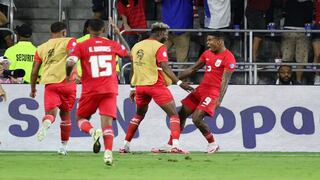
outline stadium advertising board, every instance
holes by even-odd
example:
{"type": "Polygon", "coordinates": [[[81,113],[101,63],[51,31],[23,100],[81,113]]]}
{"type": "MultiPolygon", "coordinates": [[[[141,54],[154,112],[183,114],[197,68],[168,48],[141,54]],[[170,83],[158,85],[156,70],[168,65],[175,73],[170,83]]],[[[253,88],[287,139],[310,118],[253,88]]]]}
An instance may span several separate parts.
{"type": "MultiPolygon", "coordinates": [[[[205,119],[209,124],[222,151],[289,151],[320,152],[320,121],[319,113],[320,101],[319,87],[311,86],[230,86],[220,108],[216,112],[215,117],[206,117],[205,119]]],[[[58,149],[60,142],[59,117],[53,126],[49,129],[47,137],[41,142],[37,142],[36,135],[44,112],[43,103],[43,86],[38,86],[36,99],[29,98],[30,87],[26,85],[3,85],[8,95],[8,100],[0,103],[0,150],[33,151],[54,151],[58,149]]],[[[169,119],[165,114],[153,101],[145,118],[142,122],[131,144],[131,150],[136,151],[148,151],[154,147],[158,147],[166,143],[169,135],[169,119]]],[[[128,98],[130,87],[122,84],[119,88],[119,94],[117,103],[118,113],[118,120],[113,122],[115,135],[114,150],[118,149],[122,146],[125,133],[129,123],[135,112],[135,105],[128,98]]],[[[188,119],[181,138],[181,147],[191,151],[205,151],[207,143],[200,133],[192,123],[192,119],[188,119]]],[[[75,113],[76,103],[72,112],[72,130],[69,149],[79,151],[91,151],[92,139],[80,131],[75,122],[75,113]]],[[[170,87],[178,107],[182,106],[180,101],[188,94],[176,85],[170,87]]],[[[91,119],[95,127],[100,127],[100,121],[97,112],[91,119]]],[[[78,90],[82,89],[79,85],[78,90]]]]}

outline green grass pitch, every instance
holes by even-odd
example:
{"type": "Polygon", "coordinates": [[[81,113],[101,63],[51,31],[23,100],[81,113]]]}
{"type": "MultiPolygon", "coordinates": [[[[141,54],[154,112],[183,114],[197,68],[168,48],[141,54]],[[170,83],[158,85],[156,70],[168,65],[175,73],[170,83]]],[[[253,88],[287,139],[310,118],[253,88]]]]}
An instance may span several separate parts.
{"type": "Polygon", "coordinates": [[[87,152],[69,152],[68,156],[60,156],[53,152],[0,152],[0,180],[14,179],[23,180],[39,179],[43,180],[56,179],[100,179],[115,180],[119,179],[128,180],[158,180],[186,180],[190,179],[195,180],[220,180],[233,179],[237,180],[242,179],[247,180],[251,179],[256,180],[262,179],[271,180],[320,180],[320,153],[274,153],[252,152],[248,153],[228,152],[220,152],[215,154],[209,155],[197,152],[193,152],[188,155],[162,154],[154,154],[145,152],[128,154],[122,154],[114,153],[114,166],[110,167],[103,164],[103,153],[95,154],[87,152]]]}

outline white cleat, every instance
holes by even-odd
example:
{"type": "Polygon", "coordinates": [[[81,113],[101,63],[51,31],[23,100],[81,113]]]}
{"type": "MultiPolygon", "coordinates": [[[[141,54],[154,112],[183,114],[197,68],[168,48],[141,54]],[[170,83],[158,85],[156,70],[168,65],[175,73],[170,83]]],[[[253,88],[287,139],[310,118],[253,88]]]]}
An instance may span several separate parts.
{"type": "Polygon", "coordinates": [[[168,144],[166,144],[164,145],[159,148],[155,148],[151,149],[151,152],[156,153],[170,153],[172,148],[172,146],[168,144]]]}
{"type": "Polygon", "coordinates": [[[112,151],[108,150],[106,150],[104,154],[104,161],[106,165],[111,166],[112,166],[113,162],[112,151]]]}
{"type": "Polygon", "coordinates": [[[119,149],[119,153],[130,153],[130,147],[125,145],[125,146],[119,149]]]}
{"type": "Polygon", "coordinates": [[[57,154],[58,153],[59,155],[63,155],[66,156],[68,154],[66,148],[62,147],[58,150],[57,154]]]}
{"type": "Polygon", "coordinates": [[[40,126],[39,130],[37,134],[37,137],[38,141],[41,141],[46,137],[47,131],[50,127],[51,126],[51,122],[49,120],[45,120],[41,125],[41,128],[40,126]]]}
{"type": "Polygon", "coordinates": [[[210,154],[216,153],[219,149],[219,145],[214,143],[209,143],[207,149],[207,153],[210,154]]]}

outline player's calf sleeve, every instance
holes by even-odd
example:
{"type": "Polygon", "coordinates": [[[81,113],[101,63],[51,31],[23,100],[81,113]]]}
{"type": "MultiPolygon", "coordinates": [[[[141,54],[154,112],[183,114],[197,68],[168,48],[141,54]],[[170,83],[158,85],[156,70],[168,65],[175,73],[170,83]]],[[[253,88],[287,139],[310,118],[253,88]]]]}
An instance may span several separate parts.
{"type": "Polygon", "coordinates": [[[207,142],[210,143],[214,142],[214,137],[212,133],[210,132],[207,133],[202,135],[207,139],[205,140],[209,141],[207,142]]]}
{"type": "Polygon", "coordinates": [[[102,128],[103,133],[103,137],[104,141],[105,150],[109,150],[112,151],[113,144],[114,134],[112,127],[113,126],[106,126],[102,128]]]}
{"type": "Polygon", "coordinates": [[[180,137],[180,121],[179,116],[174,115],[170,117],[170,124],[171,136],[173,140],[178,140],[180,137]]]}
{"type": "Polygon", "coordinates": [[[77,121],[78,126],[80,130],[84,132],[89,134],[90,131],[93,127],[90,122],[86,119],[81,119],[77,121]]]}
{"type": "Polygon", "coordinates": [[[128,127],[126,135],[125,140],[129,142],[131,141],[140,123],[144,118],[144,116],[138,115],[136,114],[131,120],[128,127]]]}
{"type": "Polygon", "coordinates": [[[61,141],[63,142],[67,142],[69,139],[71,131],[71,122],[70,115],[66,116],[61,116],[60,131],[61,129],[61,141]]]}
{"type": "Polygon", "coordinates": [[[55,120],[55,117],[52,115],[48,114],[49,115],[45,115],[42,120],[42,122],[46,120],[48,120],[52,123],[50,124],[53,124],[55,120]]]}

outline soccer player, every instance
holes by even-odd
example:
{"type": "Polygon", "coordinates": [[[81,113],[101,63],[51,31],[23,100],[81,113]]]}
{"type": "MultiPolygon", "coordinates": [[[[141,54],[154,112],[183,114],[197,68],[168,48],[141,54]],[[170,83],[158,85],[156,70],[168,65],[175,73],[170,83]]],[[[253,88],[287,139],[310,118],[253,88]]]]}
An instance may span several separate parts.
{"type": "Polygon", "coordinates": [[[130,96],[132,100],[135,98],[137,107],[136,113],[130,122],[126,135],[123,148],[119,149],[121,153],[130,153],[130,143],[139,125],[144,118],[151,100],[152,99],[163,109],[170,118],[170,127],[173,145],[169,152],[176,153],[188,153],[179,148],[180,126],[180,122],[172,94],[166,86],[173,82],[175,83],[185,90],[190,92],[194,89],[186,83],[183,82],[177,78],[168,65],[168,60],[167,49],[163,43],[168,39],[168,25],[157,22],[151,25],[151,33],[150,38],[142,41],[134,45],[131,52],[132,58],[132,68],[131,89],[130,96]]]}
{"type": "Polygon", "coordinates": [[[82,83],[82,93],[79,101],[79,105],[77,111],[77,122],[79,127],[82,131],[91,135],[94,141],[94,152],[96,153],[100,151],[99,137],[103,134],[104,144],[105,149],[104,156],[104,161],[106,165],[112,165],[113,160],[112,155],[112,150],[114,134],[112,127],[112,120],[115,120],[117,114],[116,101],[118,93],[118,82],[116,70],[116,56],[118,55],[122,57],[126,56],[130,50],[128,45],[121,35],[119,30],[113,22],[111,18],[109,18],[109,22],[118,36],[121,43],[126,46],[121,45],[115,41],[102,37],[102,34],[105,33],[105,26],[103,21],[98,19],[93,19],[89,21],[89,27],[88,27],[91,38],[78,44],[74,51],[67,60],[67,75],[70,75],[74,65],[80,58],[82,70],[82,75],[81,79],[82,83]],[[88,119],[91,115],[95,113],[98,108],[101,119],[101,125],[102,129],[94,129],[88,119]]]}
{"type": "Polygon", "coordinates": [[[76,39],[66,37],[67,33],[66,25],[61,22],[56,22],[51,25],[51,38],[45,43],[39,46],[35,54],[31,77],[31,88],[30,97],[35,98],[36,94],[36,83],[40,67],[42,64],[43,71],[40,83],[45,85],[44,99],[45,115],[42,120],[42,124],[37,134],[38,141],[42,141],[45,137],[49,128],[55,121],[58,109],[61,109],[59,114],[61,119],[60,125],[61,135],[61,147],[58,152],[60,155],[67,155],[67,144],[70,136],[71,128],[71,123],[70,112],[74,104],[76,97],[76,84],[73,82],[69,84],[66,80],[65,64],[69,53],[74,50],[76,43],[76,39]]]}
{"type": "MultiPolygon", "coordinates": [[[[217,32],[207,35],[207,46],[210,48],[204,52],[196,63],[184,71],[179,75],[179,79],[185,79],[200,69],[205,66],[205,71],[203,79],[199,86],[191,93],[187,97],[181,101],[182,107],[179,113],[180,123],[182,132],[187,118],[192,114],[192,120],[196,127],[200,130],[202,134],[208,142],[207,154],[214,153],[219,150],[219,146],[215,142],[214,137],[207,123],[203,120],[205,116],[213,116],[216,108],[220,106],[227,89],[229,81],[235,69],[236,63],[234,56],[224,45],[223,34],[217,32]]],[[[168,152],[173,144],[172,135],[167,145],[155,151],[156,152],[168,152]]]]}

